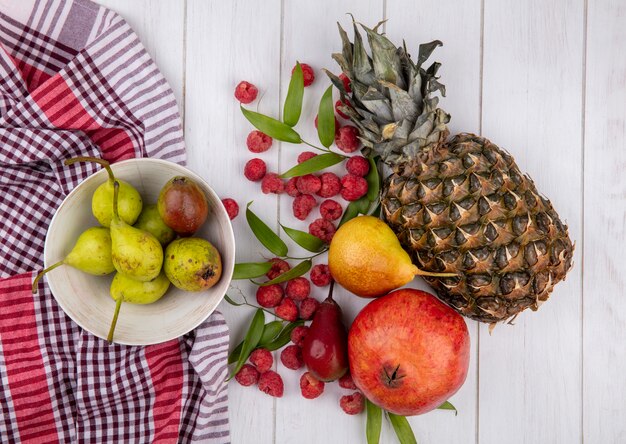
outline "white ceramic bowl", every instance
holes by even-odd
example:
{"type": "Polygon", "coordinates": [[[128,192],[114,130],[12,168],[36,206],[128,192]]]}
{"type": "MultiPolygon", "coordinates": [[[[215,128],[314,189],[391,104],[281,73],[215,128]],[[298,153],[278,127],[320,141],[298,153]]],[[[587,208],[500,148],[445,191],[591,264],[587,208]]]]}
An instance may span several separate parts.
{"type": "MultiPolygon", "coordinates": [[[[211,242],[220,251],[223,268],[222,276],[215,286],[203,292],[185,292],[171,285],[166,295],[153,304],[145,305],[122,304],[114,336],[114,342],[129,345],[145,345],[159,343],[184,335],[199,325],[212,313],[223,298],[231,281],[235,257],[235,241],[229,218],[219,198],[203,179],[184,167],[164,160],[142,158],[123,161],[111,166],[116,177],[130,183],[140,192],[145,204],[156,203],[160,190],[167,181],[177,175],[184,175],[195,180],[207,195],[209,214],[206,222],[194,236],[201,237],[211,242]]],[[[46,277],[53,295],[66,314],[82,328],[101,338],[106,339],[116,304],[109,295],[109,289],[113,274],[103,277],[92,276],[68,266],[62,266],[48,273],[46,277]]],[[[89,227],[99,225],[91,213],[91,200],[94,190],[108,178],[106,171],[101,170],[78,185],[64,200],[53,217],[46,237],[44,259],[46,267],[61,260],[67,255],[82,232],[89,227]]]]}

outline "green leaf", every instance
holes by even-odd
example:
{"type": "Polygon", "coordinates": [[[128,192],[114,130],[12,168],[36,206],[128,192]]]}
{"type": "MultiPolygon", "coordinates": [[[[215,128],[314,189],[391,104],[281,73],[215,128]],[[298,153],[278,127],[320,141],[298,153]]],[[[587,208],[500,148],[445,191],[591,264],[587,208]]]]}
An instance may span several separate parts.
{"type": "Polygon", "coordinates": [[[251,124],[260,131],[277,140],[283,141],[296,144],[302,143],[302,140],[299,134],[286,124],[277,120],[259,113],[245,109],[241,106],[242,113],[251,124]]]}
{"type": "Polygon", "coordinates": [[[344,160],[346,156],[341,155],[334,153],[324,153],[311,158],[293,167],[281,175],[282,178],[290,178],[312,173],[322,170],[338,163],[344,160]]]}
{"type": "Polygon", "coordinates": [[[260,286],[265,286],[285,282],[294,278],[301,276],[310,270],[312,263],[311,259],[308,259],[301,262],[297,265],[289,270],[281,274],[275,278],[269,281],[260,284],[260,286]]]}
{"type": "Polygon", "coordinates": [[[335,136],[335,119],[332,92],[332,84],[326,90],[321,99],[318,111],[318,136],[321,143],[326,147],[330,147],[334,140],[335,136]]]}
{"type": "MultiPolygon", "coordinates": [[[[276,338],[283,328],[283,321],[273,321],[265,324],[262,335],[256,348],[261,347],[271,342],[276,338]]],[[[243,346],[243,341],[229,354],[228,361],[229,365],[237,361],[240,357],[243,346]]]]}
{"type": "Polygon", "coordinates": [[[287,235],[297,243],[298,245],[311,252],[316,253],[320,252],[325,246],[325,243],[321,239],[306,232],[294,229],[284,226],[281,223],[281,226],[287,235]]]}
{"type": "Polygon", "coordinates": [[[454,405],[448,401],[445,401],[443,404],[438,407],[437,408],[437,409],[448,410],[453,410],[455,413],[455,417],[458,413],[458,411],[454,405]]]}
{"type": "Polygon", "coordinates": [[[237,363],[228,380],[232,379],[245,363],[251,353],[260,341],[264,328],[264,312],[259,308],[256,311],[242,345],[242,348],[237,363]]]}
{"type": "Polygon", "coordinates": [[[366,180],[368,184],[368,188],[367,197],[370,202],[377,200],[380,188],[380,181],[377,167],[375,159],[370,157],[368,160],[370,164],[370,170],[366,176],[366,180]]]}
{"type": "Polygon", "coordinates": [[[271,342],[267,344],[264,344],[264,347],[271,351],[277,350],[285,346],[291,339],[291,332],[298,326],[305,325],[303,320],[298,321],[292,322],[286,325],[277,337],[271,342]]]}
{"type": "Polygon", "coordinates": [[[243,303],[238,303],[231,299],[228,295],[224,295],[224,299],[230,304],[234,306],[239,306],[246,305],[243,303]]]}
{"type": "Polygon", "coordinates": [[[339,226],[352,219],[360,214],[367,214],[370,204],[370,202],[366,195],[359,199],[351,202],[346,208],[342,217],[340,221],[339,226]]]}
{"type": "Polygon", "coordinates": [[[366,399],[366,410],[367,414],[366,431],[367,444],[379,444],[382,425],[382,412],[381,408],[377,406],[370,401],[366,399]]]}
{"type": "Polygon", "coordinates": [[[283,257],[287,255],[288,251],[287,245],[257,216],[248,208],[253,202],[249,202],[246,209],[246,219],[251,229],[259,241],[271,252],[278,256],[283,257]]]}
{"type": "Polygon", "coordinates": [[[243,345],[243,341],[238,344],[238,346],[229,354],[228,359],[228,365],[229,365],[235,362],[239,359],[243,345]]]}
{"type": "Polygon", "coordinates": [[[302,68],[299,62],[298,62],[291,77],[287,95],[285,100],[283,112],[283,122],[292,127],[298,123],[301,113],[303,96],[304,92],[304,84],[302,68]]]}
{"type": "Polygon", "coordinates": [[[235,263],[234,270],[232,279],[234,280],[256,278],[265,275],[271,268],[272,264],[269,262],[263,262],[259,263],[235,263]]]}
{"type": "Polygon", "coordinates": [[[403,416],[396,415],[389,412],[387,412],[390,421],[399,440],[400,444],[418,444],[410,425],[406,418],[403,416]]]}

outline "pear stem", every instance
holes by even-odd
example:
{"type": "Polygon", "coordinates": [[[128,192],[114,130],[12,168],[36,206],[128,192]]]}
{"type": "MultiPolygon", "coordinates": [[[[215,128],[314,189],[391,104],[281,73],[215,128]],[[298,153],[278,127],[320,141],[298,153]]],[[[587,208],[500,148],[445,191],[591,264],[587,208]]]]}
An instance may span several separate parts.
{"type": "Polygon", "coordinates": [[[431,272],[423,270],[421,270],[418,268],[416,273],[414,274],[417,275],[421,276],[442,277],[456,277],[459,275],[456,273],[445,273],[431,272]]]}
{"type": "Polygon", "coordinates": [[[39,280],[48,272],[64,264],[64,260],[63,260],[56,263],[45,269],[38,274],[33,282],[32,287],[32,293],[35,294],[37,293],[38,285],[39,280]]]}
{"type": "Polygon", "coordinates": [[[332,301],[333,299],[332,294],[333,296],[334,284],[334,280],[331,280],[330,284],[329,293],[327,299],[332,301]]]}
{"type": "Polygon", "coordinates": [[[115,177],[108,161],[99,158],[93,157],[81,156],[65,160],[65,165],[71,165],[77,162],[92,162],[100,164],[101,166],[105,168],[108,174],[110,181],[114,181],[115,177]]]}
{"type": "Polygon", "coordinates": [[[119,218],[118,209],[118,202],[119,186],[119,182],[116,180],[114,180],[113,187],[114,187],[113,204],[113,213],[116,218],[119,218]]]}
{"type": "Polygon", "coordinates": [[[116,326],[119,313],[123,301],[123,297],[119,297],[116,302],[116,305],[114,315],[107,338],[107,341],[111,344],[113,343],[113,339],[114,333],[116,326]]]}

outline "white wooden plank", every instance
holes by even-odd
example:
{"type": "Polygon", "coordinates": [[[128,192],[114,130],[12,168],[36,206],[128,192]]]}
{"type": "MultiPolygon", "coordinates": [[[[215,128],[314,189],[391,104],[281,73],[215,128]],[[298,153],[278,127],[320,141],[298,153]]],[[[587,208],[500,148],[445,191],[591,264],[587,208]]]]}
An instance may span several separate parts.
{"type": "Polygon", "coordinates": [[[626,442],[626,388],[624,376],[626,369],[626,280],[624,273],[626,266],[623,248],[626,238],[626,61],[624,50],[626,43],[626,10],[624,3],[618,0],[589,1],[588,11],[586,74],[584,193],[584,248],[583,389],[584,415],[583,421],[584,443],[626,442]]]}
{"type": "MultiPolygon", "coordinates": [[[[484,6],[483,135],[510,151],[522,169],[533,177],[539,190],[547,195],[569,227],[571,239],[581,242],[582,238],[580,214],[582,206],[581,145],[583,0],[534,1],[528,2],[487,0],[484,6]]],[[[480,328],[479,443],[572,443],[581,441],[581,249],[575,255],[575,266],[564,283],[559,284],[550,299],[537,313],[527,312],[519,317],[515,326],[498,326],[490,337],[485,326],[480,328]]]]}
{"type": "Polygon", "coordinates": [[[171,86],[178,103],[181,116],[183,111],[184,33],[184,25],[185,21],[184,12],[185,5],[183,1],[177,0],[97,0],[97,2],[117,12],[126,20],[136,33],[162,73],[171,86]]]}
{"type": "MultiPolygon", "coordinates": [[[[331,54],[342,50],[336,22],[341,22],[344,29],[351,30],[351,21],[345,12],[352,12],[356,19],[364,23],[375,24],[383,18],[383,0],[353,0],[341,2],[341,8],[336,2],[328,1],[309,2],[302,0],[290,1],[284,3],[283,49],[282,68],[282,97],[284,101],[292,68],[297,61],[311,65],[315,69],[316,77],[314,84],[306,88],[302,116],[297,128],[304,139],[320,146],[314,122],[321,96],[330,83],[321,68],[325,68],[337,73],[341,71],[331,58],[331,54]]],[[[352,392],[341,388],[335,383],[327,383],[323,395],[313,400],[304,399],[300,393],[299,380],[305,369],[295,372],[279,366],[279,370],[285,381],[285,397],[276,403],[276,443],[289,443],[296,442],[304,444],[331,443],[356,443],[365,441],[365,414],[352,417],[345,414],[338,405],[340,397],[352,392]]],[[[280,219],[284,224],[308,232],[308,224],[319,217],[319,208],[314,209],[305,223],[294,218],[292,211],[292,198],[282,195],[280,205],[280,219]]],[[[343,309],[345,322],[350,323],[356,314],[368,301],[353,296],[336,285],[334,295],[335,299],[343,309]]],[[[298,154],[303,151],[311,151],[307,147],[283,143],[281,147],[281,170],[285,171],[295,164],[298,154]]],[[[312,286],[312,296],[321,301],[327,296],[328,287],[322,289],[312,286]]],[[[342,165],[329,169],[340,175],[346,174],[342,165]]],[[[305,251],[290,246],[290,252],[305,255],[305,251]]],[[[326,263],[326,255],[316,258],[315,263],[326,263]]],[[[345,202],[338,196],[337,200],[345,207],[345,202]]]]}
{"type": "MultiPolygon", "coordinates": [[[[447,97],[441,99],[440,106],[453,116],[449,126],[452,135],[462,131],[480,133],[480,85],[481,5],[479,0],[464,2],[437,2],[430,0],[422,0],[412,3],[410,8],[404,0],[388,0],[386,17],[388,21],[386,25],[387,34],[395,42],[406,41],[408,50],[416,56],[419,44],[439,39],[445,44],[433,53],[429,62],[438,61],[443,64],[439,72],[442,84],[446,85],[447,97]]],[[[478,347],[478,322],[466,319],[471,338],[470,368],[465,384],[450,400],[459,409],[458,417],[446,411],[436,411],[409,419],[419,442],[427,443],[476,443],[477,409],[478,347]]]]}
{"type": "MultiPolygon", "coordinates": [[[[257,261],[267,254],[248,229],[245,219],[245,203],[254,198],[253,210],[271,225],[276,225],[277,201],[276,196],[262,195],[259,184],[247,181],[243,175],[244,164],[251,157],[263,157],[271,170],[277,170],[278,150],[276,146],[265,153],[253,156],[246,148],[245,139],[252,128],[243,117],[233,93],[236,85],[240,80],[247,80],[258,86],[261,100],[250,105],[265,113],[273,112],[277,107],[280,52],[280,0],[262,2],[189,0],[187,6],[186,105],[185,133],[189,156],[189,167],[203,176],[221,197],[232,197],[240,204],[240,214],[233,222],[237,246],[237,262],[257,261]]],[[[252,387],[244,388],[233,382],[229,384],[231,431],[231,438],[234,443],[273,443],[274,399],[252,387]]],[[[230,306],[224,302],[218,308],[224,313],[231,331],[231,347],[242,339],[253,314],[251,309],[230,306]]],[[[251,301],[255,301],[254,290],[250,284],[234,282],[234,286],[240,288],[251,301]]],[[[240,296],[234,289],[230,294],[236,299],[240,296]]]]}

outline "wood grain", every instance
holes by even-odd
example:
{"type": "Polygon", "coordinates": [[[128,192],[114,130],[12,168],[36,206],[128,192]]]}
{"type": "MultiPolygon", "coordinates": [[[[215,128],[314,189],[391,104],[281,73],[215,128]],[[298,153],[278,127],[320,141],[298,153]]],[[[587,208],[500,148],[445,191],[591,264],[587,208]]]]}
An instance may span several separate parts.
{"type": "Polygon", "coordinates": [[[626,285],[624,253],[623,247],[626,239],[626,59],[624,52],[626,41],[626,5],[618,0],[589,2],[588,8],[586,66],[584,189],[584,247],[583,390],[583,427],[585,443],[626,442],[626,316],[626,285]]]}
{"type": "MultiPolygon", "coordinates": [[[[582,238],[581,215],[582,205],[581,137],[583,26],[583,0],[533,1],[527,2],[486,0],[484,10],[483,135],[506,149],[514,156],[522,170],[531,175],[540,191],[548,196],[568,226],[571,238],[580,242],[582,238]]],[[[581,252],[579,248],[575,257],[575,266],[564,283],[559,284],[549,300],[536,313],[524,312],[514,326],[499,325],[491,336],[483,326],[480,339],[479,443],[572,443],[581,441],[581,252]]]]}

